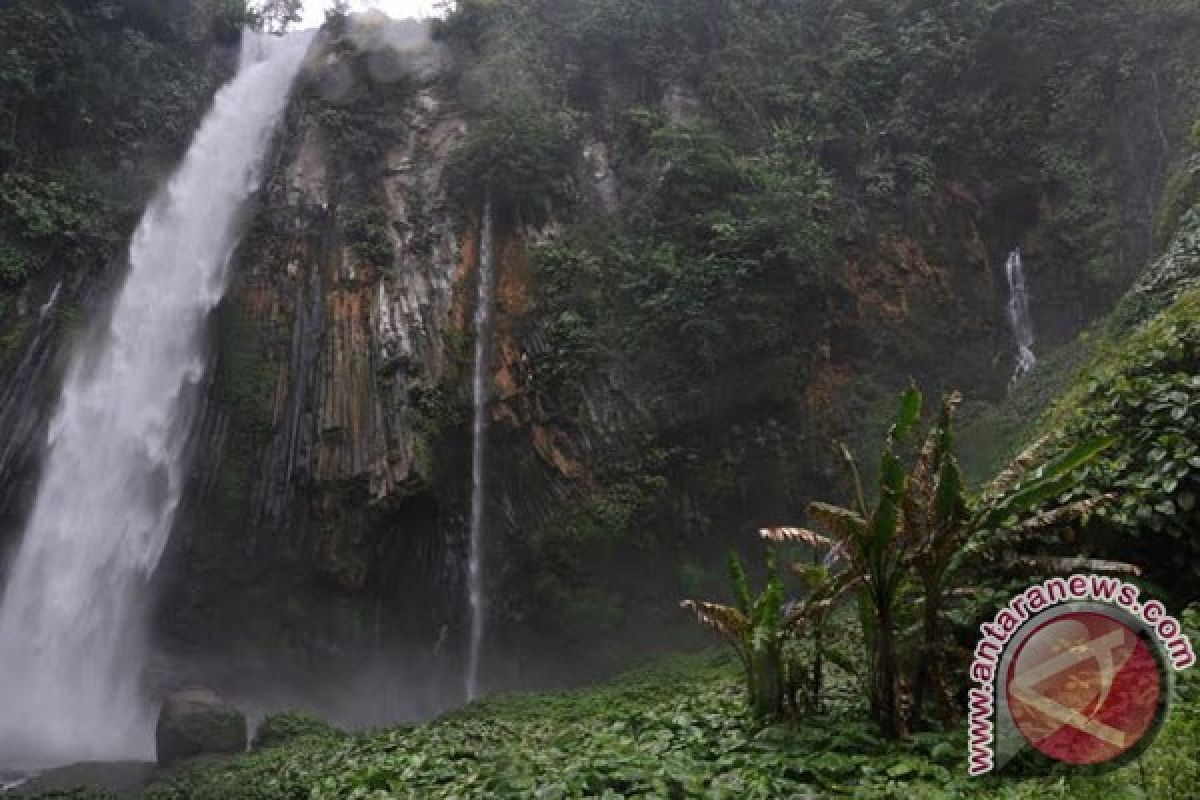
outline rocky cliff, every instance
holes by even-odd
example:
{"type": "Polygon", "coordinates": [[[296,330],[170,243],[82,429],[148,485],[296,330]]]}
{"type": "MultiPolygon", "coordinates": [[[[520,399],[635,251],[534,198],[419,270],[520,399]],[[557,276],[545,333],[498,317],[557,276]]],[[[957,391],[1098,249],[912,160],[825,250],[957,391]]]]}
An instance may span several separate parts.
{"type": "MultiPolygon", "coordinates": [[[[613,658],[672,640],[674,597],[720,590],[720,556],[761,524],[795,519],[810,497],[840,490],[830,438],[866,445],[878,434],[895,388],[913,377],[930,392],[957,386],[978,400],[1004,395],[1014,353],[1005,318],[1004,257],[1019,244],[1028,255],[1039,347],[1048,353],[1109,307],[1153,252],[1156,217],[1192,118],[1197,24],[1192,12],[1077,3],[1037,12],[1020,3],[957,3],[958,14],[931,19],[919,4],[740,4],[699,13],[686,3],[529,3],[464,1],[430,42],[423,27],[367,16],[334,21],[312,56],[279,139],[213,332],[214,359],[186,507],[161,576],[159,627],[168,651],[192,654],[218,648],[343,657],[397,643],[452,660],[465,635],[463,569],[469,484],[468,362],[483,191],[496,193],[497,312],[492,348],[487,523],[491,660],[494,684],[531,679],[541,648],[613,658]],[[1106,36],[1117,43],[1101,56],[1093,46],[1106,36]]],[[[1,402],[0,474],[6,475],[0,530],[12,538],[42,416],[32,410],[54,395],[48,366],[62,346],[42,308],[53,282],[23,287],[21,342],[11,348],[1,402]]]]}

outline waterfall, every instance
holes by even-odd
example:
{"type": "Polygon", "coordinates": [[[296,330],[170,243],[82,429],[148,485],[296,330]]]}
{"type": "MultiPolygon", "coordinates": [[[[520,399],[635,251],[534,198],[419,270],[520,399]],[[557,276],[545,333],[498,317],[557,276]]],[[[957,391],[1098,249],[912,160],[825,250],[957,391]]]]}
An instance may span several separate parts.
{"type": "Polygon", "coordinates": [[[469,532],[468,573],[467,585],[470,621],[468,660],[466,675],[466,694],[469,701],[477,698],[479,693],[479,665],[484,629],[483,522],[485,498],[485,461],[491,325],[494,285],[492,210],[490,196],[485,202],[482,218],[477,298],[474,325],[476,336],[473,368],[472,483],[469,532]]]}
{"type": "Polygon", "coordinates": [[[41,306],[39,314],[39,320],[44,321],[53,311],[57,303],[62,287],[62,282],[60,279],[56,284],[51,294],[46,302],[41,306]]]}
{"type": "Polygon", "coordinates": [[[1009,254],[1006,264],[1006,272],[1009,294],[1007,310],[1010,325],[1017,348],[1017,359],[1015,368],[1010,380],[1010,386],[1015,385],[1036,366],[1036,357],[1033,351],[1034,337],[1028,292],[1020,248],[1016,248],[1009,254]]]}
{"type": "Polygon", "coordinates": [[[129,270],[103,326],[79,342],[68,367],[58,404],[49,424],[41,477],[24,533],[0,602],[0,759],[33,767],[71,760],[151,757],[154,706],[143,693],[141,679],[148,653],[148,586],[167,542],[185,478],[185,453],[198,389],[206,369],[205,324],[222,295],[245,204],[261,183],[262,162],[313,34],[304,33],[281,39],[246,34],[237,76],[219,92],[179,168],[147,208],[129,244],[129,270]]]}

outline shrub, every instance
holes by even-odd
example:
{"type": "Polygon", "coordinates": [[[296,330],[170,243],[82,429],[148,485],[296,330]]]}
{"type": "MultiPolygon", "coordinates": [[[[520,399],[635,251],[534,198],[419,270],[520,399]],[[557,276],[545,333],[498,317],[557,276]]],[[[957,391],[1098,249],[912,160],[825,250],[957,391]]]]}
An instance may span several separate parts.
{"type": "Polygon", "coordinates": [[[570,205],[574,195],[571,177],[570,139],[562,118],[532,101],[517,97],[507,100],[489,111],[471,130],[453,156],[448,168],[451,195],[464,207],[477,208],[485,196],[491,196],[494,210],[503,216],[529,224],[542,224],[558,209],[570,205]]]}
{"type": "Polygon", "coordinates": [[[257,727],[251,745],[254,750],[276,747],[302,737],[311,737],[331,738],[341,736],[342,732],[324,720],[310,713],[302,711],[289,711],[268,715],[257,727]]]}

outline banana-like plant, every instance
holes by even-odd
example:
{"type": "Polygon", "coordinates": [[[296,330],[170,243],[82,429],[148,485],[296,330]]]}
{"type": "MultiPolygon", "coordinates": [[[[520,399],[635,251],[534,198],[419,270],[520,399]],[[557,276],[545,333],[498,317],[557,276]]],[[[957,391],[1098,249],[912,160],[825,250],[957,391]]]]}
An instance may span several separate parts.
{"type": "Polygon", "coordinates": [[[908,726],[919,725],[930,694],[936,693],[941,717],[955,715],[950,684],[947,637],[943,623],[947,600],[956,588],[954,579],[963,568],[976,563],[999,540],[1044,532],[1089,513],[1111,497],[1100,496],[1061,506],[1051,505],[1072,484],[1072,474],[1111,444],[1107,439],[1089,439],[1046,461],[1044,444],[1023,453],[976,498],[969,494],[953,451],[952,422],[962,396],[955,392],[944,398],[939,414],[908,468],[899,451],[921,417],[922,394],[912,386],[902,396],[895,422],[888,435],[880,458],[878,499],[868,505],[857,465],[845,445],[839,445],[853,484],[854,507],[844,508],[823,503],[810,503],[809,515],[847,547],[849,569],[863,578],[859,597],[860,619],[870,654],[866,684],[873,715],[887,736],[899,736],[908,726]],[[902,592],[910,584],[916,591],[920,606],[919,638],[913,674],[904,684],[909,690],[907,720],[901,717],[901,668],[897,652],[897,606],[902,592]]]}
{"type": "Polygon", "coordinates": [[[979,561],[984,550],[1001,540],[1044,533],[1087,515],[1112,497],[1105,495],[1058,506],[1045,505],[1057,499],[1072,482],[1072,473],[1112,444],[1107,438],[1083,441],[1053,459],[1044,459],[1050,440],[1042,440],[1020,455],[976,497],[969,496],[954,453],[952,424],[962,396],[955,391],[943,398],[939,415],[930,430],[912,468],[902,510],[909,563],[921,592],[920,647],[911,681],[912,699],[909,709],[909,726],[919,726],[926,702],[932,695],[942,719],[955,716],[943,617],[960,569],[979,561]]]}
{"type": "MultiPolygon", "coordinates": [[[[807,513],[829,536],[802,528],[766,528],[760,536],[775,543],[802,543],[826,555],[812,564],[794,564],[792,569],[805,583],[806,593],[787,608],[773,553],[768,555],[768,581],[761,595],[752,596],[741,561],[732,554],[729,565],[737,606],[687,600],[681,605],[730,641],[743,664],[751,707],[762,717],[819,706],[824,635],[831,613],[850,592],[857,595],[859,618],[869,655],[864,670],[845,665],[861,681],[875,719],[886,735],[896,737],[920,723],[931,697],[936,701],[938,717],[956,716],[950,677],[951,640],[945,621],[949,600],[960,593],[966,570],[987,562],[996,545],[1051,530],[1088,514],[1113,497],[1105,494],[1062,505],[1054,504],[1073,484],[1073,473],[1112,444],[1107,438],[1087,439],[1050,458],[1051,439],[1031,446],[976,496],[968,492],[953,451],[953,420],[961,398],[956,392],[944,397],[939,413],[919,448],[910,449],[908,442],[921,417],[922,394],[912,386],[903,395],[880,457],[878,495],[869,503],[856,460],[845,445],[838,445],[850,478],[853,500],[850,509],[822,502],[811,502],[807,513]],[[902,679],[900,603],[911,598],[920,610],[916,633],[912,674],[902,679]],[[810,638],[815,658],[807,675],[793,675],[783,657],[786,641],[804,634],[810,638]],[[904,456],[913,452],[910,468],[904,456]]],[[[1100,571],[1137,572],[1128,564],[1088,562],[1100,571]]],[[[1040,563],[1048,569],[1068,569],[1067,560],[1041,558],[1040,563]]]]}
{"type": "Polygon", "coordinates": [[[807,665],[797,660],[785,660],[785,703],[797,717],[809,712],[818,713],[821,709],[820,697],[824,682],[824,661],[828,658],[856,676],[858,670],[835,650],[826,649],[827,631],[830,619],[840,599],[856,579],[851,571],[834,569],[843,555],[843,550],[831,539],[813,531],[795,527],[760,528],[760,537],[775,544],[804,544],[809,550],[812,559],[807,563],[798,561],[791,564],[791,572],[804,584],[805,594],[789,607],[785,622],[786,629],[795,637],[808,637],[810,661],[807,665]]]}
{"type": "Polygon", "coordinates": [[[699,621],[717,631],[735,650],[743,667],[748,700],[755,714],[761,717],[780,715],[785,709],[783,650],[787,629],[784,616],[784,587],[776,569],[773,554],[768,554],[766,586],[757,597],[752,594],[742,562],[736,553],[731,553],[727,562],[736,604],[732,606],[703,601],[683,600],[680,606],[694,613],[699,621]]]}
{"type": "Polygon", "coordinates": [[[920,419],[922,397],[915,387],[911,387],[902,395],[895,421],[887,435],[879,462],[879,490],[875,501],[868,503],[856,461],[844,443],[838,445],[852,482],[854,505],[850,509],[816,501],[809,505],[808,513],[844,547],[847,560],[847,570],[861,581],[859,592],[859,616],[870,657],[867,667],[865,684],[872,715],[887,736],[898,737],[902,732],[898,692],[899,665],[897,659],[897,599],[909,571],[902,511],[909,488],[909,477],[898,450],[920,419]]]}

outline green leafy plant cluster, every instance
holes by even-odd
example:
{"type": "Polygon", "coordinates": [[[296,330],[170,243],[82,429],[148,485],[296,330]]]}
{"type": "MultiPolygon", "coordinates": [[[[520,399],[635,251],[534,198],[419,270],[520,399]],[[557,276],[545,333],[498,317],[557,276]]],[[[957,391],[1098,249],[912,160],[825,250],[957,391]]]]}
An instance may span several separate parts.
{"type": "Polygon", "coordinates": [[[940,800],[1041,800],[1045,798],[1104,800],[1121,797],[1185,800],[1200,777],[1196,671],[1183,674],[1177,702],[1155,745],[1137,762],[1100,776],[1066,772],[1037,776],[967,778],[965,764],[966,742],[961,732],[923,733],[898,743],[883,740],[859,708],[852,685],[837,677],[827,689],[828,711],[799,726],[762,725],[745,715],[737,665],[727,656],[697,655],[661,661],[597,688],[561,694],[520,695],[491,699],[428,724],[347,737],[305,737],[233,759],[181,768],[144,794],[150,800],[329,800],[347,798],[447,800],[460,797],[523,800],[530,798],[712,798],[716,800],[849,797],[872,800],[907,796],[940,800]]]}
{"type": "Polygon", "coordinates": [[[1170,310],[1135,334],[1112,360],[1092,369],[1069,405],[1054,414],[1069,435],[1102,435],[1114,438],[1116,447],[1081,473],[1078,484],[1067,488],[1069,497],[1085,497],[1101,491],[1117,491],[1119,501],[1098,513],[1097,540],[1091,544],[1107,552],[1133,551],[1165,585],[1185,599],[1195,598],[1194,583],[1200,556],[1200,538],[1196,533],[1200,517],[1200,445],[1195,434],[1200,415],[1200,292],[1187,292],[1170,310]],[[1191,582],[1180,578],[1181,572],[1193,575],[1191,582]]]}
{"type": "Polygon", "coordinates": [[[393,262],[395,254],[390,232],[390,215],[388,210],[381,202],[357,206],[349,213],[344,223],[345,235],[356,255],[365,263],[381,267],[389,267],[393,262]]]}
{"type": "Polygon", "coordinates": [[[147,168],[157,160],[171,160],[190,132],[219,76],[209,54],[207,33],[189,14],[167,13],[163,4],[80,0],[13,0],[0,9],[0,159],[0,290],[19,286],[49,265],[68,269],[113,257],[160,177],[147,168]]]}
{"type": "Polygon", "coordinates": [[[604,223],[577,230],[534,251],[548,347],[534,364],[545,391],[568,413],[578,398],[579,379],[590,370],[618,361],[622,371],[654,376],[646,388],[655,399],[670,403],[697,388],[696,376],[712,376],[724,370],[789,361],[791,343],[805,324],[839,283],[831,271],[832,234],[825,218],[831,199],[830,181],[789,131],[780,131],[767,148],[752,155],[737,155],[718,130],[665,126],[652,130],[653,149],[664,170],[632,200],[631,224],[623,229],[604,223]]]}
{"type": "Polygon", "coordinates": [[[447,168],[451,194],[466,208],[481,208],[484,197],[490,197],[495,210],[505,218],[528,224],[540,224],[568,210],[575,196],[571,172],[571,134],[569,120],[527,96],[517,95],[493,104],[469,131],[447,168]]]}
{"type": "Polygon", "coordinates": [[[1048,460],[1041,444],[1025,452],[977,496],[969,495],[953,452],[952,422],[960,397],[948,395],[922,443],[911,442],[921,416],[922,395],[914,387],[904,393],[878,463],[878,499],[869,500],[855,458],[842,446],[851,479],[853,505],[847,508],[820,502],[810,503],[809,514],[831,537],[799,528],[766,529],[763,535],[775,541],[800,541],[812,548],[822,544],[832,556],[811,565],[797,564],[794,568],[807,583],[808,592],[791,611],[783,611],[784,586],[770,565],[766,587],[757,600],[752,599],[745,576],[735,559],[732,570],[737,607],[684,601],[700,620],[723,634],[742,658],[753,709],[764,716],[802,708],[794,678],[811,680],[809,690],[822,684],[819,661],[812,670],[796,670],[784,662],[785,640],[808,633],[812,638],[815,658],[820,656],[820,641],[830,609],[845,596],[855,596],[867,655],[864,667],[844,666],[858,677],[873,717],[887,737],[923,726],[927,712],[945,721],[957,717],[953,663],[954,635],[946,620],[956,588],[972,583],[969,571],[979,572],[998,543],[1012,544],[1018,537],[1046,532],[1098,510],[1112,497],[1103,491],[1070,502],[1058,499],[1075,483],[1075,473],[1111,444],[1110,437],[1090,436],[1048,460]]]}
{"type": "Polygon", "coordinates": [[[277,747],[305,737],[336,738],[344,735],[326,721],[311,713],[300,711],[274,713],[265,717],[256,729],[251,746],[255,750],[277,747]]]}

